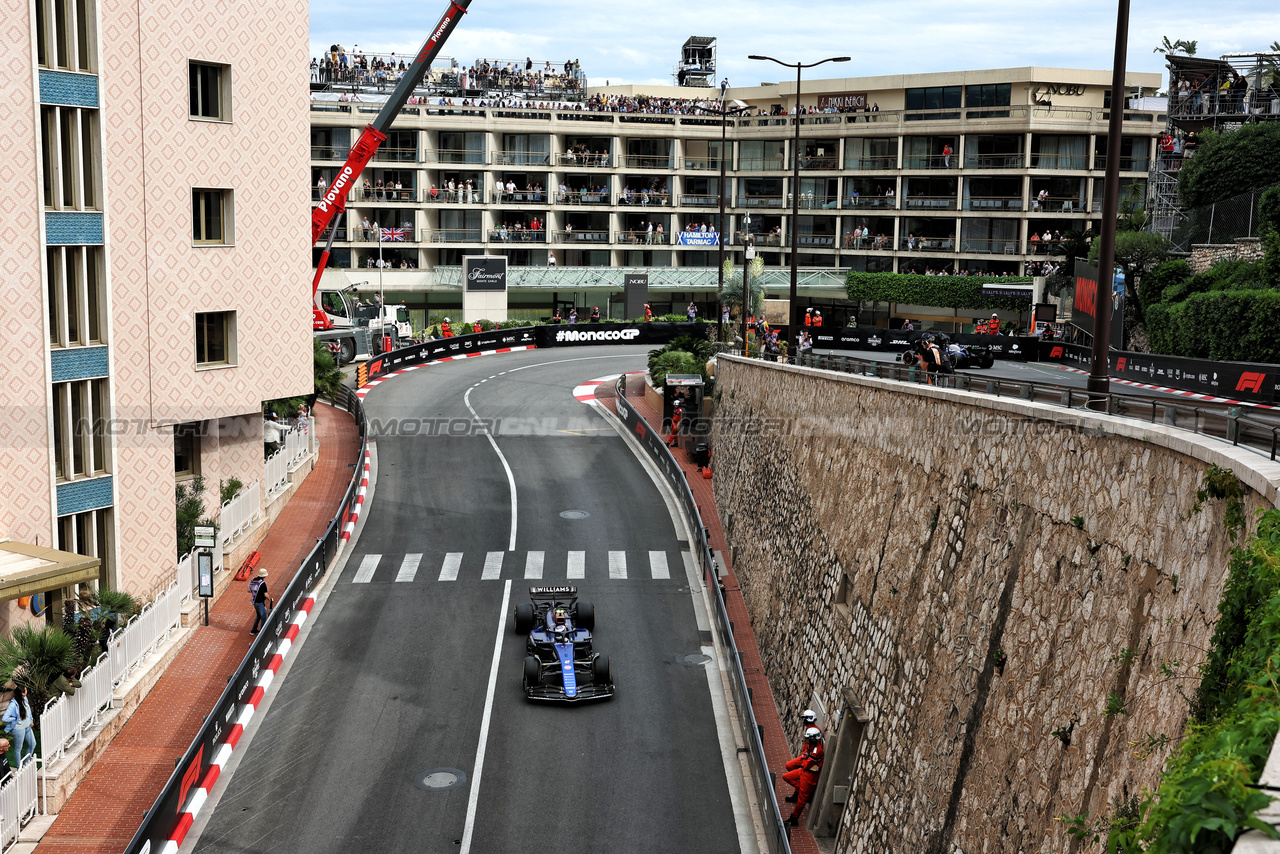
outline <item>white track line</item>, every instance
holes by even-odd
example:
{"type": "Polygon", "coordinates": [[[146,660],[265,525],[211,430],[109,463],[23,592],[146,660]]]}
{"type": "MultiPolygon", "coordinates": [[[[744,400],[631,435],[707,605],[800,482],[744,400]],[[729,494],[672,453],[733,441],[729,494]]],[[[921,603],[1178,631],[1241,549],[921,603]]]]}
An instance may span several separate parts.
{"type": "Polygon", "coordinates": [[[504,631],[506,622],[512,584],[509,578],[504,585],[504,593],[498,621],[497,630],[486,697],[482,715],[477,755],[473,770],[465,820],[459,854],[470,854],[478,802],[482,771],[490,725],[504,631]]]}
{"type": "Polygon", "coordinates": [[[609,576],[612,579],[627,579],[626,555],[625,551],[610,551],[608,554],[609,576]]]}
{"type": "Polygon", "coordinates": [[[504,552],[498,551],[487,552],[484,567],[482,573],[482,580],[496,580],[500,579],[503,564],[504,552]]]}
{"type": "Polygon", "coordinates": [[[395,581],[398,582],[413,582],[416,576],[422,556],[420,553],[410,553],[405,555],[395,581]]]}
{"type": "Polygon", "coordinates": [[[585,576],[585,551],[568,551],[567,570],[567,579],[583,579],[585,576]]]}
{"type": "Polygon", "coordinates": [[[353,580],[353,583],[369,583],[373,577],[381,558],[381,554],[368,554],[363,559],[353,580]]]}
{"type": "Polygon", "coordinates": [[[462,561],[463,553],[451,552],[453,553],[447,553],[444,559],[438,580],[443,582],[448,581],[456,581],[462,561]]]}
{"type": "Polygon", "coordinates": [[[663,551],[649,551],[649,558],[652,578],[657,579],[669,579],[670,575],[668,566],[666,553],[663,551]]]}
{"type": "Polygon", "coordinates": [[[545,554],[543,551],[529,551],[526,558],[525,579],[542,579],[545,554]]]}
{"type": "MultiPolygon", "coordinates": [[[[508,462],[491,433],[486,429],[481,427],[492,448],[499,458],[505,471],[509,486],[511,514],[510,533],[508,551],[515,551],[517,529],[517,490],[513,473],[508,462]]],[[[477,386],[471,386],[464,395],[464,403],[477,423],[482,423],[480,418],[470,403],[470,394],[477,386]]]]}

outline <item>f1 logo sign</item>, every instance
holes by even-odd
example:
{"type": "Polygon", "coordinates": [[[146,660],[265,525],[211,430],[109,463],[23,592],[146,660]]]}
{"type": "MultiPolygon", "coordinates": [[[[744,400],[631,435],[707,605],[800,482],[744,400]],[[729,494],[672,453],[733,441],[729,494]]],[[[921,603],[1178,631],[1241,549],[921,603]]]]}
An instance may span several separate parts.
{"type": "Polygon", "coordinates": [[[1127,357],[1118,357],[1117,364],[1116,372],[1124,372],[1127,360],[1127,357]]]}
{"type": "Polygon", "coordinates": [[[1062,346],[1058,346],[1054,345],[1051,349],[1049,356],[1050,359],[1058,358],[1062,358],[1064,355],[1064,350],[1062,346]]]}
{"type": "Polygon", "coordinates": [[[1243,392],[1246,391],[1251,391],[1255,393],[1261,393],[1262,387],[1265,377],[1265,373],[1253,372],[1243,372],[1238,381],[1235,390],[1243,392]]]}

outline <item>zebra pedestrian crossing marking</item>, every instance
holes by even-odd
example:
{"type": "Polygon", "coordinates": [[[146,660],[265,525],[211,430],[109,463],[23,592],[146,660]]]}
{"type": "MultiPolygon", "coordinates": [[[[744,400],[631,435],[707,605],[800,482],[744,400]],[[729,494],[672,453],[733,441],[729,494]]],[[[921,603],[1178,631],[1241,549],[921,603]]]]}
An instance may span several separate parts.
{"type": "MultiPolygon", "coordinates": [[[[475,578],[478,570],[480,581],[501,581],[505,569],[508,576],[533,581],[565,579],[571,581],[606,578],[612,581],[641,580],[671,580],[671,556],[677,553],[687,569],[692,563],[692,554],[683,550],[631,552],[631,567],[628,566],[628,551],[612,550],[606,552],[578,550],[560,553],[531,550],[523,553],[498,551],[483,552],[483,561],[477,556],[469,559],[464,551],[443,553],[436,581],[446,583],[475,578]],[[647,574],[640,568],[647,563],[647,574]]],[[[425,557],[423,553],[408,553],[401,556],[388,556],[387,567],[395,570],[393,575],[386,573],[379,577],[384,554],[365,554],[350,583],[363,584],[390,580],[396,583],[411,583],[417,580],[425,557]]]]}

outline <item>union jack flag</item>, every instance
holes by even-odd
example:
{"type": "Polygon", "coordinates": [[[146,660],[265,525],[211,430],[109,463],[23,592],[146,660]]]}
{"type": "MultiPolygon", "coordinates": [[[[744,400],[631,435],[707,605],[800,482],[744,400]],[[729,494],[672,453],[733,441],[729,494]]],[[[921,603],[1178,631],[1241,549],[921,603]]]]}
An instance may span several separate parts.
{"type": "Polygon", "coordinates": [[[403,228],[381,228],[381,242],[405,242],[405,232],[403,228]]]}

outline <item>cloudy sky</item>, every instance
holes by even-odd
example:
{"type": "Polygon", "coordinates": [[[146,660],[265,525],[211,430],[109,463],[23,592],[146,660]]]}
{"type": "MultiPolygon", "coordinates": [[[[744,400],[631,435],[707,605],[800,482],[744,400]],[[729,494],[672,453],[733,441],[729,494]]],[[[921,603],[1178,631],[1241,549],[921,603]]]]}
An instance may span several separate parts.
{"type": "MultiPolygon", "coordinates": [[[[637,2],[566,0],[476,0],[442,52],[470,65],[476,58],[553,60],[579,59],[591,83],[669,83],[684,40],[694,34],[718,38],[718,71],[736,86],[776,80],[786,72],[774,65],[746,60],[748,53],[770,54],[786,61],[810,61],[847,53],[853,61],[809,73],[817,77],[962,70],[1030,65],[1073,68],[1110,68],[1112,60],[1116,15],[1115,0],[1076,0],[1070,4],[999,0],[948,2],[921,0],[869,3],[864,0],[721,0],[641,0],[637,2]]],[[[1197,55],[1215,57],[1226,52],[1261,50],[1280,37],[1280,4],[1227,0],[1214,4],[1184,0],[1132,0],[1128,68],[1137,71],[1162,71],[1162,57],[1152,51],[1162,38],[1199,40],[1197,55]]],[[[310,28],[313,56],[334,42],[367,52],[415,53],[445,9],[445,0],[419,2],[312,0],[310,28]]]]}

